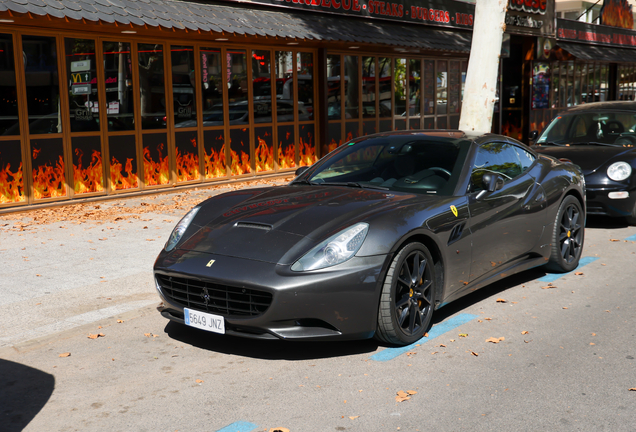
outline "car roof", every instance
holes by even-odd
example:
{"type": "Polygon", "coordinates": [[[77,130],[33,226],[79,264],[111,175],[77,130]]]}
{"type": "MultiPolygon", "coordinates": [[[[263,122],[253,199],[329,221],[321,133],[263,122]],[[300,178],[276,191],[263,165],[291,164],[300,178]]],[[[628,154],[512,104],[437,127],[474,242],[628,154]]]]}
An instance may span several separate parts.
{"type": "Polygon", "coordinates": [[[559,113],[559,115],[589,112],[606,110],[627,111],[636,111],[636,101],[608,101],[604,102],[599,102],[587,103],[573,107],[571,107],[559,113]]]}

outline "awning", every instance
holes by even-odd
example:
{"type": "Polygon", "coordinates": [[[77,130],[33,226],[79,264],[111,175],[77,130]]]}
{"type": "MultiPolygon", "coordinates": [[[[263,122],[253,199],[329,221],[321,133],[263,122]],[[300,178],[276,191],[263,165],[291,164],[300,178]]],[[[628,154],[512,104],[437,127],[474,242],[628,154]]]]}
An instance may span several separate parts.
{"type": "Polygon", "coordinates": [[[595,61],[618,62],[636,62],[636,49],[631,49],[585,44],[557,41],[557,45],[576,57],[583,60],[595,61]]]}
{"type": "Polygon", "coordinates": [[[110,23],[138,26],[161,27],[169,29],[184,29],[247,36],[259,36],[300,39],[314,41],[335,41],[339,42],[379,44],[412,48],[466,53],[470,51],[471,31],[451,31],[432,28],[426,25],[393,23],[377,19],[364,19],[286,10],[274,10],[251,5],[248,7],[188,2],[175,0],[58,0],[0,0],[0,14],[8,9],[12,12],[61,19],[84,20],[87,24],[110,23]]]}

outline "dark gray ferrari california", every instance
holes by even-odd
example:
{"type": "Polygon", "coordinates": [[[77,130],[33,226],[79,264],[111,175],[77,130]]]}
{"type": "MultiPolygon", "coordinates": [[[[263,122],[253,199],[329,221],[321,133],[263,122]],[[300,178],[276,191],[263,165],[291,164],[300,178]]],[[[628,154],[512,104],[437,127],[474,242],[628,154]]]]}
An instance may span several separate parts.
{"type": "Polygon", "coordinates": [[[538,154],[511,138],[496,135],[470,136],[458,131],[411,131],[375,134],[345,143],[308,168],[298,169],[296,178],[286,186],[246,189],[215,196],[194,207],[178,224],[155,262],[154,271],[157,289],[163,302],[159,309],[162,315],[174,321],[216,333],[263,339],[355,339],[375,337],[384,343],[402,345],[419,340],[429,328],[433,311],[460,297],[505,276],[545,264],[555,271],[570,271],[577,267],[584,243],[585,189],[582,173],[577,166],[538,154]]]}

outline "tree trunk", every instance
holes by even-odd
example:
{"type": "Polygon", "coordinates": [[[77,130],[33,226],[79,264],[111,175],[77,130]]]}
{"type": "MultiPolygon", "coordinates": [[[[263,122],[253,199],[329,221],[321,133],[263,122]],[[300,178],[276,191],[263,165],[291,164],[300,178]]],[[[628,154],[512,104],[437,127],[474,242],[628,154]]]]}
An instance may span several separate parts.
{"type": "Polygon", "coordinates": [[[494,105],[496,94],[499,59],[501,51],[503,33],[505,29],[505,15],[507,7],[507,0],[476,0],[475,15],[470,56],[468,65],[459,129],[471,134],[479,134],[491,132],[494,105]]]}

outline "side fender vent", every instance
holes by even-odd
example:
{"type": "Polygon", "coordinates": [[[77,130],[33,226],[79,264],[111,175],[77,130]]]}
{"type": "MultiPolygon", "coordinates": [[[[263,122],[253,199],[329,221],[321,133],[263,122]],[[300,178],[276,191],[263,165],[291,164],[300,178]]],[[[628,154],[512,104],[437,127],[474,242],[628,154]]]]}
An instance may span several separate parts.
{"type": "Polygon", "coordinates": [[[451,230],[448,242],[448,246],[449,245],[461,239],[462,234],[465,226],[465,222],[463,222],[458,224],[451,230]]]}

